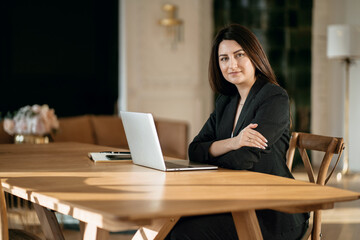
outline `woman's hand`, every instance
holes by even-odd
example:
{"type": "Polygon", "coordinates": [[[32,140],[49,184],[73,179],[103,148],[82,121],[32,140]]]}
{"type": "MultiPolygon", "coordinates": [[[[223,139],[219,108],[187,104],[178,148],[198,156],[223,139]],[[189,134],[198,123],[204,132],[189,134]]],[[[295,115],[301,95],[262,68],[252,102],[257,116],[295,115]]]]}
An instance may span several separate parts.
{"type": "Polygon", "coordinates": [[[253,147],[257,147],[263,149],[264,149],[268,146],[266,138],[261,134],[258,131],[254,130],[258,125],[259,124],[250,124],[245,128],[235,137],[222,140],[216,141],[212,143],[209,149],[209,153],[214,157],[216,157],[224,154],[233,150],[236,150],[242,147],[246,146],[253,147]]]}
{"type": "Polygon", "coordinates": [[[254,129],[257,128],[258,124],[254,123],[256,124],[250,124],[240,132],[237,136],[233,138],[233,149],[235,150],[245,146],[252,147],[257,147],[263,149],[264,149],[268,146],[267,144],[267,140],[264,136],[254,129]]]}

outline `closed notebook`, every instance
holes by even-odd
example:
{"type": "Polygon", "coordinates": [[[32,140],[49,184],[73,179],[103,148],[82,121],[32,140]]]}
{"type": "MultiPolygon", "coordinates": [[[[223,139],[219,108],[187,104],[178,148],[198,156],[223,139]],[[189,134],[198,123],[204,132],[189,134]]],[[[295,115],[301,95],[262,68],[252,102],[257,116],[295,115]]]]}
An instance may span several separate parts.
{"type": "Polygon", "coordinates": [[[131,154],[127,153],[115,153],[97,152],[89,152],[88,154],[89,158],[95,162],[109,162],[107,163],[116,162],[121,162],[127,160],[131,160],[131,154]]]}

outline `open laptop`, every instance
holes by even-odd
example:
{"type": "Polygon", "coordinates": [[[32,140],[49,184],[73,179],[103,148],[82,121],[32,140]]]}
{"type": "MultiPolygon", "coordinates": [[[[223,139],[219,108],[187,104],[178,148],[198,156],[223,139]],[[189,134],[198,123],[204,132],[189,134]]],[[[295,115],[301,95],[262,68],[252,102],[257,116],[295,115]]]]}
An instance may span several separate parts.
{"type": "Polygon", "coordinates": [[[153,117],[151,113],[141,113],[120,111],[121,116],[126,136],[130,150],[133,163],[139,165],[164,171],[172,171],[195,170],[204,170],[217,169],[217,166],[191,162],[182,160],[174,161],[165,161],[162,152],[153,117]]]}

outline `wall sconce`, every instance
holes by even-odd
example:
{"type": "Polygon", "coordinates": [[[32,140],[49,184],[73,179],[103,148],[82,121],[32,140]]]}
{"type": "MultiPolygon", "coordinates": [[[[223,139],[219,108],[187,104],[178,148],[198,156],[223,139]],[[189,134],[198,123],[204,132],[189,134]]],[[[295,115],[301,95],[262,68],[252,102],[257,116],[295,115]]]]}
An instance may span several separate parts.
{"type": "Polygon", "coordinates": [[[176,6],[172,4],[165,4],[162,6],[162,10],[166,12],[166,17],[160,20],[159,21],[159,25],[165,27],[166,35],[167,39],[169,39],[171,44],[172,48],[176,48],[177,43],[181,42],[183,40],[182,37],[182,27],[183,21],[177,18],[176,13],[177,15],[177,6],[176,6]]]}

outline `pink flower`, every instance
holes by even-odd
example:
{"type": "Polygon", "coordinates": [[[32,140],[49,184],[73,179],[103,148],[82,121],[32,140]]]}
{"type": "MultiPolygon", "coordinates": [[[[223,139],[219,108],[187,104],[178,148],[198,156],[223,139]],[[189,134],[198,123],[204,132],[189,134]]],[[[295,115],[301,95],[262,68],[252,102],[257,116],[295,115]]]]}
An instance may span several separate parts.
{"type": "Polygon", "coordinates": [[[40,112],[42,109],[43,108],[36,104],[31,107],[32,112],[37,114],[40,113],[40,112]]]}
{"type": "Polygon", "coordinates": [[[11,135],[16,134],[24,134],[45,135],[51,133],[59,128],[59,123],[53,109],[51,109],[46,105],[34,105],[32,106],[26,106],[19,109],[19,110],[12,119],[5,119],[4,123],[4,127],[5,131],[11,135]]]}
{"type": "Polygon", "coordinates": [[[3,123],[4,130],[9,134],[12,135],[15,133],[15,123],[12,119],[6,118],[3,123]]]}
{"type": "Polygon", "coordinates": [[[37,116],[32,119],[31,128],[31,133],[36,133],[38,135],[44,135],[48,133],[50,133],[51,129],[47,129],[43,119],[42,119],[40,115],[37,116]]]}
{"type": "Polygon", "coordinates": [[[14,129],[16,134],[29,134],[30,132],[28,131],[29,127],[28,126],[29,124],[27,120],[28,119],[22,118],[18,119],[16,119],[15,122],[15,129],[14,129]]]}

